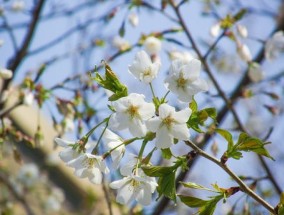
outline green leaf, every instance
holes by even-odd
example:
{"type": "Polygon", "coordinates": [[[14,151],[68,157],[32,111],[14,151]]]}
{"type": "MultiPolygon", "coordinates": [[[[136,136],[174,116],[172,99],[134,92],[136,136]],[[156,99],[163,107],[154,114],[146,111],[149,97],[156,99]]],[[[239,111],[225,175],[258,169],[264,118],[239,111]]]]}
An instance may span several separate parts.
{"type": "Polygon", "coordinates": [[[180,182],[184,187],[189,188],[203,190],[212,191],[214,191],[210,189],[198,184],[191,182],[180,182]]]}
{"type": "Polygon", "coordinates": [[[160,177],[158,181],[159,186],[157,188],[158,194],[159,192],[159,197],[163,195],[167,197],[175,202],[176,202],[176,195],[175,178],[175,172],[171,172],[173,173],[168,174],[163,177],[160,177]]]}
{"type": "Polygon", "coordinates": [[[126,86],[120,82],[118,78],[107,63],[105,63],[105,78],[101,77],[99,73],[97,71],[95,77],[92,79],[94,80],[104,88],[109,90],[113,92],[114,94],[110,97],[109,98],[110,101],[114,101],[120,98],[124,97],[128,95],[128,90],[126,86]]]}
{"type": "Polygon", "coordinates": [[[171,159],[172,155],[172,153],[170,149],[171,148],[164,148],[166,149],[161,149],[162,153],[162,156],[163,158],[169,160],[167,159],[171,159]]]}
{"type": "Polygon", "coordinates": [[[197,112],[198,110],[198,105],[194,98],[195,97],[192,97],[192,101],[189,103],[189,107],[192,111],[193,112],[197,112]]]}
{"type": "Polygon", "coordinates": [[[238,21],[243,18],[243,17],[247,12],[247,10],[245,9],[241,9],[238,13],[234,15],[234,20],[237,21],[238,21]]]}
{"type": "Polygon", "coordinates": [[[219,196],[211,197],[211,200],[207,201],[207,203],[199,209],[199,215],[213,215],[214,212],[216,208],[217,203],[223,198],[223,195],[217,195],[219,196]]]}
{"type": "Polygon", "coordinates": [[[215,131],[219,134],[224,138],[225,138],[225,139],[228,143],[228,149],[227,149],[228,151],[232,150],[232,149],[234,145],[233,138],[230,132],[226,130],[222,129],[216,129],[215,131]]]}
{"type": "Polygon", "coordinates": [[[124,37],[125,33],[125,19],[122,23],[121,27],[119,29],[119,33],[120,37],[124,37]]]}
{"type": "Polygon", "coordinates": [[[236,146],[237,150],[244,151],[252,151],[260,155],[262,155],[270,158],[273,160],[274,160],[272,156],[269,153],[264,147],[267,143],[265,143],[261,140],[255,137],[251,137],[247,134],[245,133],[241,133],[239,136],[238,143],[237,141],[236,146]]]}
{"type": "Polygon", "coordinates": [[[177,168],[176,166],[165,167],[159,166],[143,166],[141,167],[144,172],[147,176],[154,177],[161,177],[165,176],[174,172],[177,168]]]}
{"type": "Polygon", "coordinates": [[[215,108],[207,108],[203,110],[206,111],[209,117],[213,119],[216,124],[216,122],[217,112],[215,108]]]}
{"type": "Polygon", "coordinates": [[[206,205],[208,201],[194,197],[190,196],[178,195],[181,201],[188,206],[192,208],[201,207],[206,205]]]}

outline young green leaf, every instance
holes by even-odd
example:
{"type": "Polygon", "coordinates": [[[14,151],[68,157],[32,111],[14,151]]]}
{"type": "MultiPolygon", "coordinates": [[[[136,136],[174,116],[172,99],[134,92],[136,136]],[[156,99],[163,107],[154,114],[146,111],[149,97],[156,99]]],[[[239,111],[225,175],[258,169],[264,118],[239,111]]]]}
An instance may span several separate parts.
{"type": "Polygon", "coordinates": [[[221,129],[217,128],[219,129],[214,130],[223,137],[228,142],[228,146],[227,151],[233,150],[232,149],[234,145],[233,138],[230,132],[226,130],[222,129],[221,129]]]}
{"type": "Polygon", "coordinates": [[[210,189],[198,184],[191,182],[180,182],[184,187],[189,188],[203,190],[212,191],[210,192],[215,192],[215,191],[210,189]]]}
{"type": "Polygon", "coordinates": [[[154,177],[160,177],[167,176],[167,175],[172,173],[178,168],[175,166],[166,167],[158,166],[143,166],[141,167],[144,172],[147,176],[154,177]]]}
{"type": "Polygon", "coordinates": [[[178,195],[178,196],[183,203],[192,208],[201,207],[206,205],[208,201],[194,197],[190,196],[178,195]]]}
{"type": "Polygon", "coordinates": [[[176,202],[176,195],[175,178],[175,172],[173,172],[171,173],[159,178],[158,182],[159,186],[157,188],[158,194],[159,192],[159,197],[163,195],[167,197],[175,202],[176,202]]]}

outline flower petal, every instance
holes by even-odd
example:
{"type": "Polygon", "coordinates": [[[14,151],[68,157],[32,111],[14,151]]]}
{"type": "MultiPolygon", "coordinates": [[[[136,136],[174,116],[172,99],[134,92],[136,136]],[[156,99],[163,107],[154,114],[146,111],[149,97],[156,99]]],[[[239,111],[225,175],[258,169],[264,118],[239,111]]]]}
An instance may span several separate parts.
{"type": "Polygon", "coordinates": [[[172,145],[173,141],[173,137],[170,135],[168,130],[164,125],[162,128],[157,131],[156,136],[156,147],[159,148],[168,148],[172,145]]]}

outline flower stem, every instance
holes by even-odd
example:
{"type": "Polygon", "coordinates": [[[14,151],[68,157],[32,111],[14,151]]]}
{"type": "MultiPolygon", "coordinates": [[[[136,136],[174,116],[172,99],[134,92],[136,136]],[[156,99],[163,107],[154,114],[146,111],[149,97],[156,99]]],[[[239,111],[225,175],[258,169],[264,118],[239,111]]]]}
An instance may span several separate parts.
{"type": "Polygon", "coordinates": [[[154,98],[156,98],[152,84],[153,83],[149,83],[152,94],[154,98]]]}

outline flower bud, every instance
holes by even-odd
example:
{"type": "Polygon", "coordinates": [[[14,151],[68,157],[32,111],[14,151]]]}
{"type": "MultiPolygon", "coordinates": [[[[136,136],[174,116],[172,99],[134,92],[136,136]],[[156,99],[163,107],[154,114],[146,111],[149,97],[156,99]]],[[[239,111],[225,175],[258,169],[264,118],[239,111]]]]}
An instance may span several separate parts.
{"type": "Polygon", "coordinates": [[[217,37],[219,35],[221,27],[220,28],[220,23],[218,23],[214,24],[212,27],[211,25],[210,31],[210,35],[214,37],[217,37]]]}
{"type": "Polygon", "coordinates": [[[253,61],[252,60],[252,58],[251,53],[247,45],[239,43],[238,45],[237,43],[237,50],[238,54],[242,60],[246,61],[247,62],[253,61]]]}
{"type": "Polygon", "coordinates": [[[251,65],[250,63],[248,74],[249,77],[252,82],[259,82],[264,79],[264,74],[263,70],[262,70],[260,65],[257,63],[252,63],[251,65]]]}
{"type": "Polygon", "coordinates": [[[237,31],[240,36],[244,38],[247,38],[248,34],[247,28],[243,25],[238,24],[236,27],[237,27],[237,31]]]}
{"type": "Polygon", "coordinates": [[[158,54],[158,53],[161,49],[161,41],[155,37],[151,36],[146,39],[144,43],[144,47],[146,51],[149,55],[153,55],[158,54]]]}
{"type": "Polygon", "coordinates": [[[1,68],[0,71],[0,78],[7,79],[11,79],[13,75],[13,72],[10,70],[3,68],[1,68]]]}
{"type": "Polygon", "coordinates": [[[136,13],[131,13],[130,15],[129,13],[128,19],[129,23],[134,27],[137,27],[139,23],[139,18],[136,13]]]}

